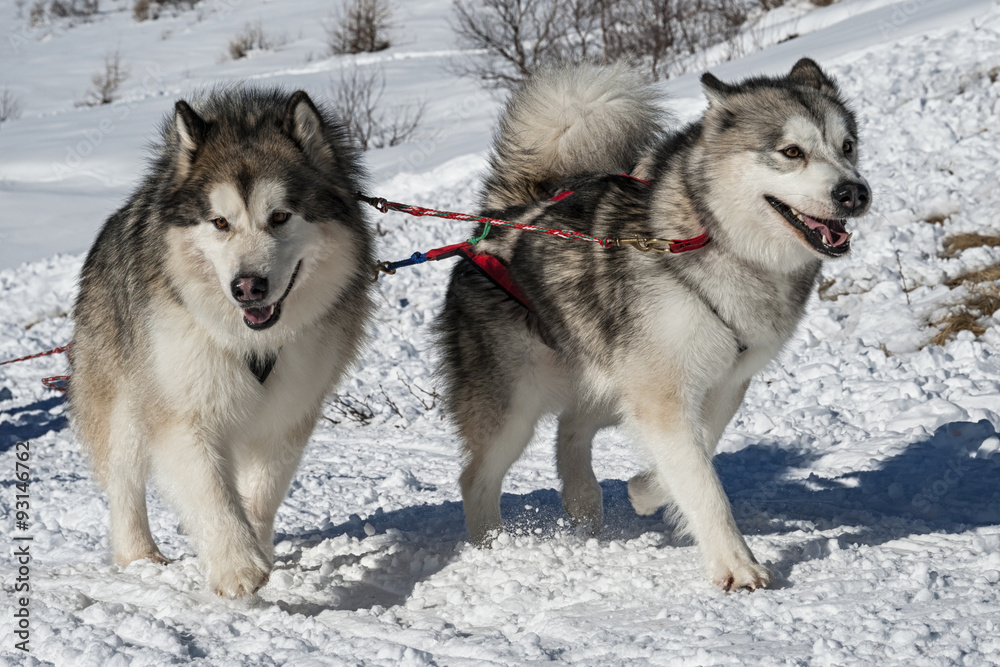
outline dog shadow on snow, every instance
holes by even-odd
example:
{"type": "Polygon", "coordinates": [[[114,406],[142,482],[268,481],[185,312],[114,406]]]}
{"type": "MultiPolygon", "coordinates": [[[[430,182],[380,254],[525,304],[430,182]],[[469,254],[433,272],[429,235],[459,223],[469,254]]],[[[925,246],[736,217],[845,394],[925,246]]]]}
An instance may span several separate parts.
{"type": "MultiPolygon", "coordinates": [[[[65,398],[60,395],[42,399],[27,405],[0,410],[0,414],[6,415],[7,419],[0,421],[0,454],[14,447],[17,442],[30,442],[52,431],[60,431],[68,428],[69,422],[64,412],[60,411],[56,415],[50,411],[65,403],[65,398]]],[[[14,396],[8,389],[0,387],[0,403],[14,396]]]]}
{"type": "MultiPolygon", "coordinates": [[[[765,442],[715,456],[714,462],[731,502],[739,528],[746,535],[779,534],[801,531],[827,531],[843,526],[851,527],[835,538],[841,547],[857,544],[873,546],[911,535],[935,532],[959,533],[973,527],[1000,524],[1000,453],[982,442],[999,434],[987,420],[976,422],[953,422],[940,427],[929,437],[914,442],[876,468],[829,478],[803,475],[822,454],[807,449],[765,442]]],[[[279,536],[294,543],[293,555],[284,559],[284,567],[295,567],[302,550],[344,535],[361,540],[380,540],[375,551],[337,556],[331,564],[334,570],[366,561],[367,568],[361,581],[346,583],[342,599],[333,606],[300,605],[290,611],[315,614],[326,608],[355,610],[379,605],[386,608],[405,603],[417,583],[432,576],[454,560],[467,539],[460,501],[412,506],[363,518],[355,516],[341,525],[301,534],[279,536]],[[401,568],[394,554],[407,555],[419,564],[401,568]]],[[[551,538],[586,539],[571,527],[556,489],[544,489],[525,494],[504,494],[500,502],[506,531],[512,534],[551,538]]],[[[596,538],[601,541],[630,540],[650,532],[663,533],[663,546],[691,545],[660,513],[646,517],[636,515],[627,498],[627,480],[603,480],[605,526],[596,538]]],[[[768,562],[781,587],[791,586],[787,576],[795,564],[829,556],[831,537],[806,538],[768,562]]]]}
{"type": "MultiPolygon", "coordinates": [[[[931,436],[912,442],[906,448],[869,471],[847,472],[837,477],[801,476],[821,456],[805,447],[793,450],[767,442],[716,456],[715,463],[733,505],[737,522],[745,534],[770,534],[851,527],[836,538],[838,548],[858,544],[873,546],[912,535],[936,532],[957,533],[976,527],[1000,524],[1000,446],[995,428],[987,419],[975,422],[952,422],[937,428],[931,436]]],[[[831,538],[817,536],[784,551],[777,561],[769,564],[782,581],[795,564],[827,557],[831,551],[831,538]]]]}

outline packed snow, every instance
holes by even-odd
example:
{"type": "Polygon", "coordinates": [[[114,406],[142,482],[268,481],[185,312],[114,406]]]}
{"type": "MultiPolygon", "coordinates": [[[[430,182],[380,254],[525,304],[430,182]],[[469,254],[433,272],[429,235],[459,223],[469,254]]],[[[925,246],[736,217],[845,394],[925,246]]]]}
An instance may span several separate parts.
{"type": "MultiPolygon", "coordinates": [[[[773,588],[726,595],[705,580],[695,547],[661,517],[638,517],[628,502],[625,482],[643,466],[624,434],[611,429],[597,436],[594,464],[605,494],[606,527],[594,538],[575,533],[561,507],[552,449],[554,422],[545,422],[528,452],[507,477],[502,503],[508,529],[489,550],[468,545],[458,488],[459,443],[439,409],[428,328],[443,298],[448,267],[424,264],[381,279],[370,345],[325,412],[277,519],[276,566],[266,587],[250,600],[224,601],[209,592],[191,546],[158,496],[150,492],[152,531],[171,564],[110,565],[108,506],[68,425],[63,397],[37,381],[66,371],[59,355],[0,367],[0,507],[5,520],[0,663],[15,665],[266,665],[687,664],[998,664],[1000,655],[1000,328],[993,316],[981,317],[982,336],[963,331],[942,346],[930,344],[938,322],[971,288],[946,283],[967,272],[1000,264],[1000,248],[980,247],[946,257],[942,240],[960,232],[1000,235],[1000,1],[843,0],[821,10],[802,0],[773,11],[764,24],[776,45],[712,68],[722,79],[785,70],[800,56],[811,55],[837,77],[863,124],[863,170],[876,196],[873,212],[855,225],[853,253],[825,268],[824,283],[793,341],[755,383],[720,445],[715,463],[749,545],[776,575],[773,588]],[[15,526],[17,441],[30,443],[30,528],[20,532],[15,526]],[[15,592],[17,535],[31,535],[30,592],[15,592]],[[17,597],[30,596],[30,654],[17,650],[17,597]]],[[[327,98],[343,67],[384,66],[389,104],[427,103],[425,120],[414,142],[366,153],[374,193],[397,201],[472,211],[499,100],[445,67],[457,57],[447,0],[397,2],[393,46],[380,54],[327,57],[322,24],[330,3],[203,0],[195,9],[137,24],[122,0],[105,2],[94,21],[28,27],[15,2],[0,2],[3,31],[1,82],[22,100],[25,114],[0,126],[0,361],[49,349],[68,341],[77,272],[100,223],[134,187],[156,125],[176,100],[217,82],[257,78],[327,98]],[[77,107],[104,55],[117,46],[132,70],[122,100],[107,107],[77,107]],[[247,22],[259,20],[281,45],[239,61],[223,60],[227,42],[247,22]]],[[[381,232],[378,255],[388,261],[467,237],[465,225],[371,212],[381,232]]],[[[690,120],[704,107],[695,72],[664,84],[681,119],[690,120]]]]}

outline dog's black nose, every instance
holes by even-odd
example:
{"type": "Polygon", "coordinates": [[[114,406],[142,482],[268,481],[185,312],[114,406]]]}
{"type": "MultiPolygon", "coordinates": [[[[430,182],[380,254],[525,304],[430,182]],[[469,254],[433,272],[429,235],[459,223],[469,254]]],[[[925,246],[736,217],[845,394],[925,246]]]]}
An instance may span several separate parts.
{"type": "Polygon", "coordinates": [[[234,297],[238,302],[250,302],[261,301],[266,298],[268,290],[268,282],[267,278],[256,276],[240,276],[233,280],[231,284],[231,290],[234,297]]]}
{"type": "Polygon", "coordinates": [[[865,208],[870,200],[870,193],[866,185],[862,183],[850,182],[843,182],[834,187],[832,195],[834,200],[846,209],[852,210],[852,211],[865,208]]]}

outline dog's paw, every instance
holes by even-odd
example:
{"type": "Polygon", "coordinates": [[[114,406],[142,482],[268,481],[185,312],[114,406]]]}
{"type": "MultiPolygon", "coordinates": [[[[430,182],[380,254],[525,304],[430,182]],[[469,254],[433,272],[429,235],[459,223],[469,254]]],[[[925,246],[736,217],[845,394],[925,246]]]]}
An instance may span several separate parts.
{"type": "Polygon", "coordinates": [[[115,555],[114,559],[116,563],[125,566],[133,562],[145,559],[149,560],[153,563],[161,565],[169,565],[172,561],[163,556],[155,546],[151,548],[145,549],[115,555]]]}
{"type": "Polygon", "coordinates": [[[602,490],[595,482],[594,486],[584,489],[579,489],[572,495],[564,493],[563,504],[565,509],[570,518],[573,525],[593,535],[597,534],[603,526],[604,520],[602,490]]]}
{"type": "Polygon", "coordinates": [[[603,507],[599,507],[595,509],[583,509],[579,508],[571,509],[566,507],[567,512],[570,516],[571,522],[573,526],[582,530],[591,535],[595,535],[599,533],[604,524],[603,507]]]}
{"type": "Polygon", "coordinates": [[[772,576],[769,570],[755,561],[741,561],[728,566],[723,565],[713,568],[711,578],[714,584],[727,592],[741,590],[753,591],[759,588],[765,588],[772,582],[772,576]]]}
{"type": "Polygon", "coordinates": [[[510,538],[500,527],[475,531],[470,530],[470,543],[476,547],[481,549],[492,548],[498,540],[506,540],[510,538]]]}
{"type": "Polygon", "coordinates": [[[269,581],[270,566],[267,561],[262,555],[255,553],[232,559],[216,567],[209,567],[212,573],[211,586],[218,596],[229,598],[239,598],[251,595],[255,593],[269,581]]]}
{"type": "Polygon", "coordinates": [[[648,516],[654,514],[667,503],[654,479],[654,473],[648,471],[633,476],[628,483],[628,494],[629,500],[636,513],[641,516],[648,516]]]}
{"type": "Polygon", "coordinates": [[[150,554],[146,557],[152,562],[156,564],[163,565],[167,565],[173,562],[172,560],[165,557],[158,551],[154,553],[150,554]]]}

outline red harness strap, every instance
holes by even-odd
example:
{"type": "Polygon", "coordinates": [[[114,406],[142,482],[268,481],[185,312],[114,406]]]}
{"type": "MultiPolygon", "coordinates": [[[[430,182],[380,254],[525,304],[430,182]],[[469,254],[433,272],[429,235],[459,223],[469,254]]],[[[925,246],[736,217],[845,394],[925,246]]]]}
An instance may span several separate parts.
{"type": "Polygon", "coordinates": [[[464,256],[482,273],[528,310],[532,310],[530,303],[517,285],[512,279],[507,266],[498,258],[492,255],[473,253],[471,244],[465,244],[461,251],[464,256]]]}
{"type": "Polygon", "coordinates": [[[498,258],[492,255],[478,253],[474,252],[474,245],[468,242],[464,242],[426,251],[424,255],[426,261],[434,261],[458,255],[464,258],[483,275],[526,308],[531,310],[530,303],[511,277],[507,266],[498,258]]]}

